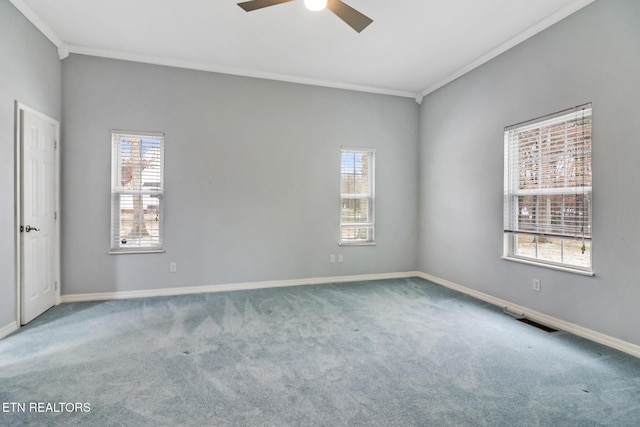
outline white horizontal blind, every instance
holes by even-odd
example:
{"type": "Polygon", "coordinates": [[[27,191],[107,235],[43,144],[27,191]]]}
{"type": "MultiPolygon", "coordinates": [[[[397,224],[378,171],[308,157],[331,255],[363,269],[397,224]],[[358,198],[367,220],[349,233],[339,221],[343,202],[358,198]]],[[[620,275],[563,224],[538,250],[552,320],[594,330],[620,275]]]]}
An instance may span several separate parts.
{"type": "Polygon", "coordinates": [[[163,249],[162,223],[164,151],[164,135],[160,133],[144,133],[112,131],[111,216],[111,252],[142,251],[154,251],[163,249]]]}
{"type": "Polygon", "coordinates": [[[375,242],[375,232],[374,185],[375,151],[371,149],[357,149],[341,148],[341,169],[340,192],[341,203],[340,218],[340,244],[363,244],[375,242]]]}
{"type": "MultiPolygon", "coordinates": [[[[509,233],[534,236],[536,245],[541,241],[540,237],[554,239],[561,245],[559,258],[554,261],[566,264],[572,264],[571,258],[563,256],[565,238],[582,242],[582,254],[586,247],[585,242],[591,240],[592,182],[591,154],[592,150],[592,111],[590,103],[578,107],[538,119],[505,128],[505,177],[504,200],[504,230],[509,233]]],[[[517,242],[515,238],[511,250],[512,254],[519,255],[517,242]]],[[[585,267],[585,261],[580,261],[578,266],[585,267]]],[[[541,248],[537,245],[535,253],[539,254],[541,248]]]]}

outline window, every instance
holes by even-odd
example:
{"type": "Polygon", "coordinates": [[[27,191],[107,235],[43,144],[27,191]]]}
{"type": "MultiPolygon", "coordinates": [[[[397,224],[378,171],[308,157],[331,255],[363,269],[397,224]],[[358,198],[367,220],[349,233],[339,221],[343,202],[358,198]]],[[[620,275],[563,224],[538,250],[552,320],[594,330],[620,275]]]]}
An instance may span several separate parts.
{"type": "Polygon", "coordinates": [[[505,257],[590,272],[591,268],[592,180],[592,114],[591,103],[538,119],[505,128],[504,137],[505,170],[504,175],[504,211],[505,257]]]}
{"type": "Polygon", "coordinates": [[[162,230],[164,139],[163,133],[145,133],[112,131],[111,214],[111,253],[163,251],[162,230]]]}
{"type": "Polygon", "coordinates": [[[355,149],[341,148],[341,172],[340,195],[341,199],[340,222],[340,244],[344,245],[351,244],[373,244],[375,240],[374,215],[374,165],[375,151],[370,149],[355,149]]]}

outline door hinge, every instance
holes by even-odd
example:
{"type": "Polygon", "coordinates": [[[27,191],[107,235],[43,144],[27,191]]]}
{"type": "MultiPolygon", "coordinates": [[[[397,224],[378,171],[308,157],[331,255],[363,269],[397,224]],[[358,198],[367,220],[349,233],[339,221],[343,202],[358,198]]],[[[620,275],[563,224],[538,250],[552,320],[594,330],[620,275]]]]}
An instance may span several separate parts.
{"type": "Polygon", "coordinates": [[[56,290],[57,292],[58,288],[58,282],[56,281],[54,286],[54,290],[56,290]]]}
{"type": "Polygon", "coordinates": [[[54,150],[57,149],[58,142],[56,141],[58,140],[54,140],[54,150]]]}
{"type": "Polygon", "coordinates": [[[54,211],[54,220],[57,220],[57,211],[54,211]]]}

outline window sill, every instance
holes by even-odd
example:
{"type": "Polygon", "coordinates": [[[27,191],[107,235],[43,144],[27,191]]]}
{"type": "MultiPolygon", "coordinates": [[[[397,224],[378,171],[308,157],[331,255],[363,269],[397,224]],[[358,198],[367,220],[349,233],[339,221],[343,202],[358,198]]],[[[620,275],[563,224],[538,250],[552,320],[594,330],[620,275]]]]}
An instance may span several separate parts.
{"type": "Polygon", "coordinates": [[[376,242],[339,242],[338,245],[341,246],[375,246],[376,244],[376,242]]]}
{"type": "Polygon", "coordinates": [[[163,253],[166,251],[163,249],[141,249],[137,250],[111,250],[107,253],[110,255],[135,254],[140,254],[159,253],[163,253]]]}
{"type": "Polygon", "coordinates": [[[511,257],[507,256],[502,256],[502,259],[509,261],[512,261],[525,264],[530,265],[552,269],[565,272],[577,274],[585,276],[592,277],[596,274],[592,271],[588,271],[570,267],[566,266],[562,266],[558,265],[539,262],[527,259],[511,257]]]}

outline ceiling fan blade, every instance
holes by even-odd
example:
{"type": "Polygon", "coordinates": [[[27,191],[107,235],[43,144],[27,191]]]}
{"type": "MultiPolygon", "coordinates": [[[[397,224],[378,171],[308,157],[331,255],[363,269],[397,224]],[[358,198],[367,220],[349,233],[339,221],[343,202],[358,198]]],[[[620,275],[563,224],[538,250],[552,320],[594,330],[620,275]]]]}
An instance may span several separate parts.
{"type": "Polygon", "coordinates": [[[340,0],[328,0],[327,7],[330,10],[341,19],[359,33],[367,27],[367,26],[374,21],[355,9],[349,6],[340,0]]]}
{"type": "Polygon", "coordinates": [[[258,9],[275,5],[292,1],[294,0],[251,0],[239,3],[238,4],[241,8],[248,12],[258,9]]]}

